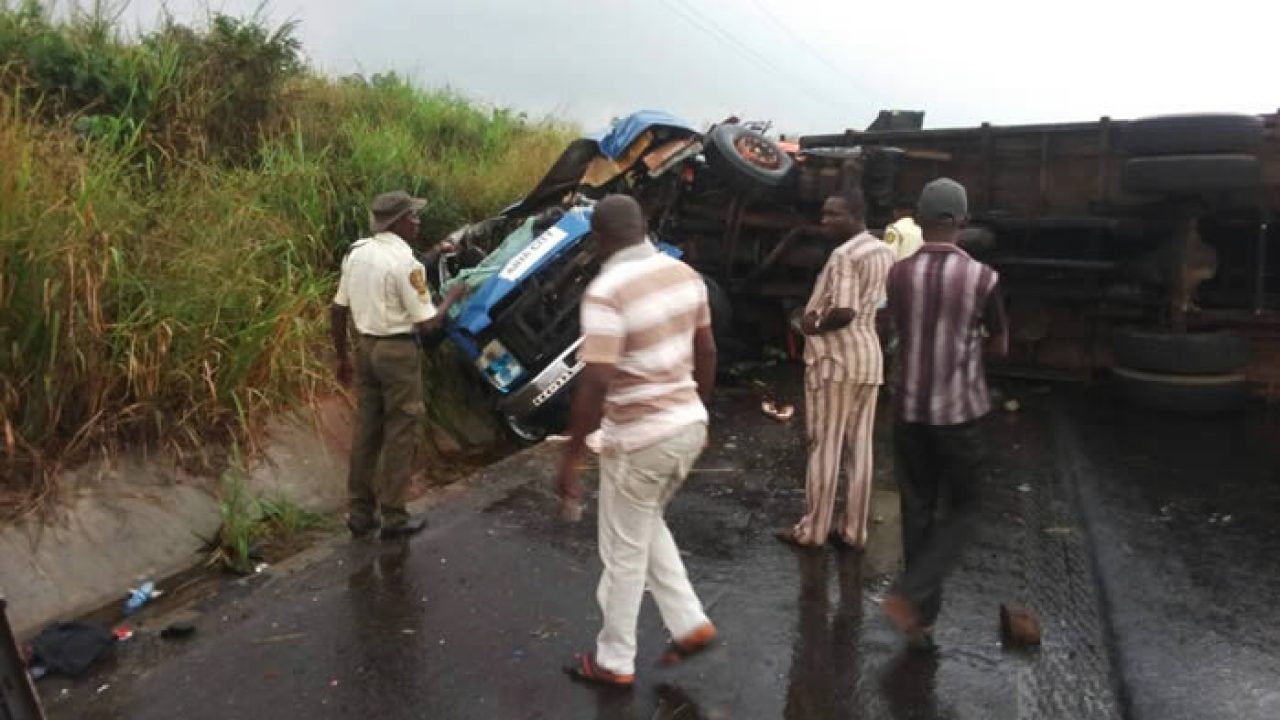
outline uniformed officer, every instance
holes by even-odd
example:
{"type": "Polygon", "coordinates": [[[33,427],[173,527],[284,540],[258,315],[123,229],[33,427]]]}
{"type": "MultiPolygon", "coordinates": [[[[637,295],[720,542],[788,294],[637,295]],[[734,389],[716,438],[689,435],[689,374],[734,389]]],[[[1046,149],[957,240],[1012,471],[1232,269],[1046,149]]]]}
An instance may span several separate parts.
{"type": "Polygon", "coordinates": [[[400,190],[376,196],[371,207],[372,236],[355,242],[343,262],[340,282],[331,310],[331,331],[337,358],[337,379],[348,387],[352,383],[353,367],[348,349],[348,323],[352,320],[357,332],[354,369],[357,400],[357,412],[350,463],[348,527],[354,537],[364,537],[380,527],[380,538],[387,539],[415,534],[426,526],[426,518],[407,514],[406,495],[425,410],[419,352],[419,337],[438,328],[441,320],[431,300],[424,266],[416,259],[409,243],[419,238],[419,214],[427,202],[400,190]],[[381,483],[375,481],[380,456],[382,461],[381,483]]]}

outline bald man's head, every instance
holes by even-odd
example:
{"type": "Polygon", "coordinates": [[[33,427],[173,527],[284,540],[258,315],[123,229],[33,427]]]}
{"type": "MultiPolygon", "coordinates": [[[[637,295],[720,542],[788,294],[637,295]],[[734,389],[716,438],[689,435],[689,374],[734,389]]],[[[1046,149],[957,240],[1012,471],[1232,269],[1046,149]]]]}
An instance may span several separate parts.
{"type": "Polygon", "coordinates": [[[638,203],[630,196],[614,194],[608,196],[596,204],[591,221],[592,232],[605,255],[610,255],[619,250],[644,241],[646,236],[646,225],[642,211],[638,203]]]}

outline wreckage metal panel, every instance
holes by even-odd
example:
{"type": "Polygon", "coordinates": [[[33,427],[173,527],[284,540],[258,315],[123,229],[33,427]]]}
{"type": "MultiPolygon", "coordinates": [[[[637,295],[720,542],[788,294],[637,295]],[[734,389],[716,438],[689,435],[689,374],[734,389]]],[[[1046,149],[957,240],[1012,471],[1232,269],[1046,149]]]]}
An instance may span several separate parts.
{"type": "Polygon", "coordinates": [[[598,138],[600,152],[613,160],[623,155],[633,142],[649,129],[655,127],[668,127],[687,131],[692,134],[697,134],[698,130],[686,121],[665,111],[642,110],[634,113],[622,119],[598,138]]]}
{"type": "Polygon", "coordinates": [[[471,296],[459,316],[456,325],[477,336],[492,324],[491,311],[527,278],[574,246],[589,232],[591,211],[584,208],[578,208],[569,212],[557,223],[532,240],[529,245],[506,264],[503,269],[483,283],[471,296]]]}

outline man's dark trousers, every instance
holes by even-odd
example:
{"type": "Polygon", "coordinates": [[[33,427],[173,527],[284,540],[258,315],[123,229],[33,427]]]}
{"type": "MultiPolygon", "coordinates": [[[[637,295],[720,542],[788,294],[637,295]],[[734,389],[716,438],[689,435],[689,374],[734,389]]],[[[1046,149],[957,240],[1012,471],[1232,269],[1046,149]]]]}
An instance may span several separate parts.
{"type": "Polygon", "coordinates": [[[895,426],[895,457],[900,497],[906,570],[895,589],[913,604],[925,626],[932,626],[941,609],[943,581],[958,560],[975,527],[979,507],[980,487],[986,468],[986,449],[980,420],[957,425],[943,426],[899,422],[895,426]],[[944,484],[951,499],[949,510],[942,519],[938,517],[938,497],[944,484]]]}

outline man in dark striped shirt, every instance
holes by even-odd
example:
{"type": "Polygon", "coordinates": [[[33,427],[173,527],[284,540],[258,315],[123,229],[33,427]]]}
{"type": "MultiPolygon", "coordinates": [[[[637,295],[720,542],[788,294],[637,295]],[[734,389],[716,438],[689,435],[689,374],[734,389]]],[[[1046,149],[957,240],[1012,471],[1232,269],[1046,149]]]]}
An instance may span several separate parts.
{"type": "Polygon", "coordinates": [[[932,628],[941,608],[943,579],[958,559],[976,519],[979,492],[986,459],[980,421],[991,411],[983,361],[984,337],[988,335],[994,354],[1007,355],[1007,326],[996,271],[970,257],[956,245],[968,214],[965,189],[954,181],[943,177],[926,185],[918,201],[917,219],[923,230],[925,244],[917,254],[896,264],[888,275],[888,310],[899,340],[895,385],[896,419],[894,437],[906,570],[881,607],[916,647],[932,647],[932,628]],[[936,516],[940,486],[945,483],[950,490],[951,510],[942,521],[936,516]]]}

